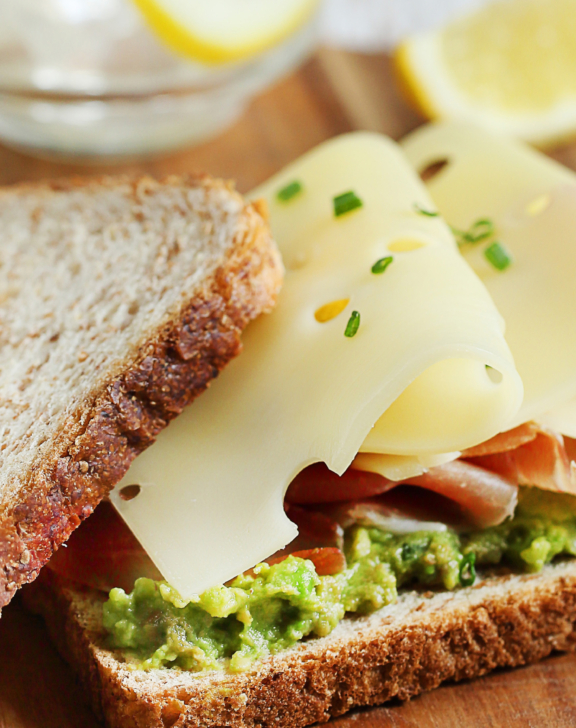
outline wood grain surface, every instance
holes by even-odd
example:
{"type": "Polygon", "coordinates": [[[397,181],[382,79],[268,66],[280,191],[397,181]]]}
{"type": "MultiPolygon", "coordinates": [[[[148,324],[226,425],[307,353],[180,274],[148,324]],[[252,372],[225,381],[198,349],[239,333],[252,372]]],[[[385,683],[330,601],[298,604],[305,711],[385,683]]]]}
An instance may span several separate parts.
{"type": "MultiPolygon", "coordinates": [[[[123,172],[134,173],[147,172],[157,176],[199,170],[227,178],[235,178],[241,192],[250,189],[289,162],[328,137],[354,129],[378,130],[398,139],[423,121],[406,105],[396,89],[389,60],[383,56],[365,56],[324,49],[296,73],[256,100],[237,124],[225,134],[207,144],[166,157],[136,161],[118,166],[87,167],[47,160],[34,159],[0,145],[0,184],[53,177],[123,172]]],[[[576,726],[576,656],[562,655],[522,669],[500,672],[469,683],[448,685],[405,704],[398,703],[354,713],[329,724],[335,728],[538,728],[542,727],[565,728],[576,726]]],[[[17,598],[4,612],[0,621],[0,728],[96,728],[99,724],[86,706],[73,675],[54,650],[40,620],[24,612],[17,598]]],[[[576,143],[552,151],[553,156],[576,169],[576,143]]]]}

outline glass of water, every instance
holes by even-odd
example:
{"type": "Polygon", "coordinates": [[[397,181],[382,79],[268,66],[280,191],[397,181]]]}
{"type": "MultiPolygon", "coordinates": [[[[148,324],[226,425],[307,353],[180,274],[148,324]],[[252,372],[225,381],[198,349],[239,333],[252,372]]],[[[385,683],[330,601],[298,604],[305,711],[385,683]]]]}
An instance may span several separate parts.
{"type": "Polygon", "coordinates": [[[179,57],[163,45],[148,28],[130,0],[0,0],[0,137],[4,142],[32,152],[84,159],[93,156],[107,161],[162,152],[197,143],[217,134],[236,119],[254,95],[296,66],[313,48],[316,37],[316,17],[274,47],[248,60],[216,66],[208,66],[179,57]]]}

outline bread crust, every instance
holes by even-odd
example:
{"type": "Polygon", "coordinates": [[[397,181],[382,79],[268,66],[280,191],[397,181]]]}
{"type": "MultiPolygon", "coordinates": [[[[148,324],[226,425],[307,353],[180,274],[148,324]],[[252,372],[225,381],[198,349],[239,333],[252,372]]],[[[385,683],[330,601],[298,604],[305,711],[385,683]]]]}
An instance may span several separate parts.
{"type": "MultiPolygon", "coordinates": [[[[241,348],[240,333],[250,320],[273,306],[282,280],[282,263],[269,231],[265,206],[258,202],[244,205],[241,222],[226,259],[201,289],[185,297],[181,309],[171,316],[123,361],[114,363],[109,377],[71,417],[50,455],[34,466],[19,494],[18,502],[6,504],[0,511],[0,608],[8,603],[19,586],[34,579],[53,552],[93,510],[123,476],[134,458],[154,441],[158,433],[198,395],[241,348]]],[[[164,179],[163,184],[228,186],[223,182],[202,176],[164,179]]],[[[30,189],[65,190],[84,185],[85,181],[69,180],[35,186],[21,185],[15,191],[25,193],[30,189]]],[[[110,186],[127,180],[107,178],[96,183],[110,186]]],[[[132,182],[135,187],[157,182],[143,178],[132,182]]]]}
{"type": "Polygon", "coordinates": [[[97,714],[112,728],[299,728],[343,714],[354,707],[380,704],[392,698],[407,700],[448,680],[457,681],[483,675],[498,667],[512,667],[540,660],[555,650],[574,650],[576,643],[576,560],[547,567],[538,575],[491,577],[461,591],[403,595],[398,602],[366,618],[344,619],[329,637],[311,640],[258,663],[251,671],[234,675],[216,672],[199,675],[167,669],[147,672],[132,669],[102,645],[101,606],[106,596],[76,587],[45,569],[40,578],[23,592],[26,605],[43,616],[60,651],[79,674],[97,714]]]}

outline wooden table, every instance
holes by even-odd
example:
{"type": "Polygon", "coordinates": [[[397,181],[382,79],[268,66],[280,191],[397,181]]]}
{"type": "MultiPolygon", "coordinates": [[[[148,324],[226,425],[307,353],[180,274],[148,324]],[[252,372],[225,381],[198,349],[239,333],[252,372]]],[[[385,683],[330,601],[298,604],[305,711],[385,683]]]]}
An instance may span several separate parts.
{"type": "MultiPolygon", "coordinates": [[[[91,168],[34,159],[0,146],[0,184],[65,175],[113,172],[148,172],[155,175],[201,170],[220,176],[236,179],[240,190],[245,192],[291,161],[326,138],[355,129],[379,130],[397,139],[422,122],[407,106],[396,91],[389,61],[384,56],[363,56],[323,50],[300,70],[253,103],[241,121],[219,139],[196,148],[159,159],[136,162],[121,166],[91,168]]],[[[504,671],[473,682],[447,686],[407,703],[358,712],[332,722],[333,728],[411,728],[531,728],[576,726],[576,656],[555,656],[540,664],[513,671],[504,671]]],[[[95,728],[99,725],[85,703],[72,674],[54,650],[40,620],[25,613],[17,599],[5,610],[0,623],[0,728],[95,728]]],[[[576,169],[576,144],[553,151],[555,157],[576,169]]]]}

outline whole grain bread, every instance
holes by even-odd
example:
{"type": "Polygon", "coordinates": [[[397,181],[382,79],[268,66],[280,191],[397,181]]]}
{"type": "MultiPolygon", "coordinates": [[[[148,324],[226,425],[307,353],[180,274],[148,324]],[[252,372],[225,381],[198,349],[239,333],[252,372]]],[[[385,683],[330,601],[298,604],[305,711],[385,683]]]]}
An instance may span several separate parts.
{"type": "Polygon", "coordinates": [[[60,651],[79,674],[97,714],[112,728],[299,728],[343,714],[354,707],[380,704],[394,697],[405,700],[450,680],[457,681],[482,675],[498,667],[512,667],[536,661],[556,650],[573,650],[576,645],[576,560],[549,566],[537,575],[509,575],[486,578],[471,587],[453,592],[405,593],[393,604],[367,617],[345,618],[329,636],[308,641],[258,663],[250,671],[234,675],[224,672],[197,674],[168,669],[145,671],[134,669],[105,647],[100,617],[105,594],[75,587],[45,568],[40,578],[23,591],[26,605],[43,616],[60,651]]]}
{"type": "Polygon", "coordinates": [[[0,189],[0,608],[8,602],[18,586],[35,578],[43,564],[123,475],[134,457],[153,441],[159,431],[188,404],[240,349],[240,332],[252,318],[272,307],[282,279],[282,262],[268,230],[265,212],[258,203],[248,204],[226,183],[202,175],[162,180],[117,178],[24,185],[0,189]]]}

